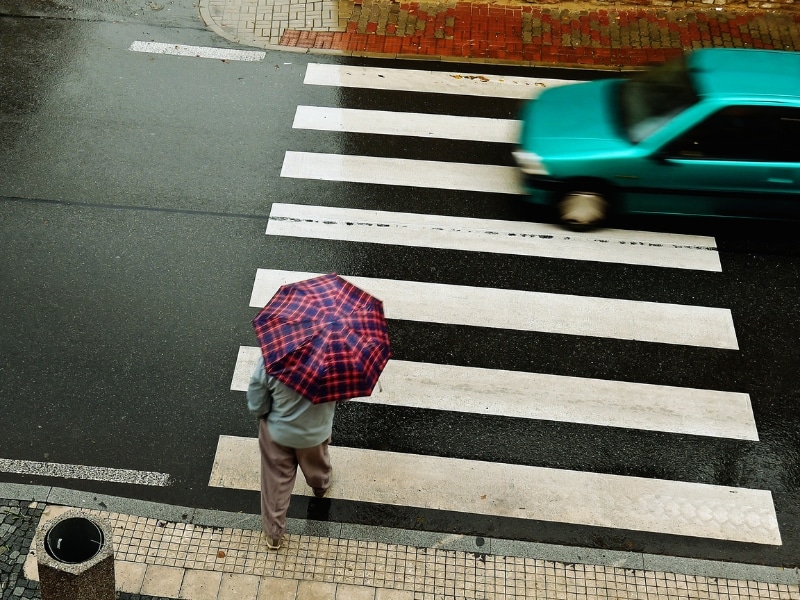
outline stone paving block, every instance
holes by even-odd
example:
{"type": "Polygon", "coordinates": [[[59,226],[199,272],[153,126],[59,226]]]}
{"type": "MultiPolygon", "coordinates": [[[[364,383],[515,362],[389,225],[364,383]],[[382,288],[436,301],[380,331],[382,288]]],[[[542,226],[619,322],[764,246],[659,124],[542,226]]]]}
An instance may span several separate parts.
{"type": "Polygon", "coordinates": [[[210,570],[187,569],[185,573],[178,598],[182,600],[215,600],[219,592],[222,574],[223,573],[210,570]]]}
{"type": "Polygon", "coordinates": [[[341,598],[345,598],[348,600],[375,600],[376,596],[376,588],[365,586],[359,586],[347,584],[337,584],[336,595],[337,600],[341,598]]]}
{"type": "Polygon", "coordinates": [[[336,600],[336,584],[317,581],[299,581],[297,589],[297,600],[336,600]]]}
{"type": "Polygon", "coordinates": [[[257,597],[260,580],[258,576],[229,573],[225,573],[222,576],[217,600],[255,600],[257,597]]]}
{"type": "Polygon", "coordinates": [[[184,574],[184,569],[180,568],[149,564],[147,567],[140,592],[145,595],[160,597],[178,598],[184,574]]]}
{"type": "Polygon", "coordinates": [[[288,579],[272,577],[265,577],[261,579],[258,594],[258,600],[270,600],[279,599],[294,600],[297,598],[298,586],[299,581],[292,579],[288,579]]]}
{"type": "MultiPolygon", "coordinates": [[[[415,600],[415,596],[414,592],[404,590],[381,588],[383,589],[376,589],[375,600],[415,600]]],[[[457,596],[454,592],[453,597],[469,597],[464,594],[460,594],[457,596]]]]}
{"type": "Polygon", "coordinates": [[[115,560],[115,577],[117,590],[129,593],[139,593],[142,587],[147,567],[145,563],[138,563],[126,561],[115,560]]]}

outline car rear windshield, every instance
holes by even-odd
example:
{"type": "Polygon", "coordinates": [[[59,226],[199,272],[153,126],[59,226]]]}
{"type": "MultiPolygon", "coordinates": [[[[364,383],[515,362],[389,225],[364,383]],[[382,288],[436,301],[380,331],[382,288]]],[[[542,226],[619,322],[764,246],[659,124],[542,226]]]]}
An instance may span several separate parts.
{"type": "Polygon", "coordinates": [[[662,127],[678,114],[698,101],[698,95],[693,85],[684,56],[656,68],[643,72],[624,82],[619,87],[619,104],[622,126],[627,137],[633,143],[639,143],[662,127]]]}

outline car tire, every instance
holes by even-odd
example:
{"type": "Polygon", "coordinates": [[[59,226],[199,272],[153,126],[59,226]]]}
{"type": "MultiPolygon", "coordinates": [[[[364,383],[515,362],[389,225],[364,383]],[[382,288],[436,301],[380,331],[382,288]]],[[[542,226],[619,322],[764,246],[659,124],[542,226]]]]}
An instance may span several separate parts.
{"type": "Polygon", "coordinates": [[[609,209],[609,202],[603,195],[597,192],[583,191],[571,191],[564,194],[558,201],[556,205],[559,220],[564,226],[574,230],[587,230],[597,226],[606,219],[609,209]]]}

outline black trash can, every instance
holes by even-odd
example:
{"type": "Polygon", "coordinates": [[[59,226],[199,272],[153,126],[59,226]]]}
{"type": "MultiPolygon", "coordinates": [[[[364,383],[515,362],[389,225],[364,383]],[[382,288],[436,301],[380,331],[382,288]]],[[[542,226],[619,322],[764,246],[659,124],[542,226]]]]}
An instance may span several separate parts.
{"type": "Polygon", "coordinates": [[[96,517],[77,510],[70,510],[49,521],[41,523],[35,541],[42,600],[115,600],[115,582],[112,531],[110,524],[96,517]]]}
{"type": "Polygon", "coordinates": [[[57,523],[49,529],[45,539],[45,548],[48,554],[57,561],[70,564],[79,564],[90,560],[96,556],[103,547],[104,537],[102,530],[97,524],[85,517],[69,517],[57,523]]]}

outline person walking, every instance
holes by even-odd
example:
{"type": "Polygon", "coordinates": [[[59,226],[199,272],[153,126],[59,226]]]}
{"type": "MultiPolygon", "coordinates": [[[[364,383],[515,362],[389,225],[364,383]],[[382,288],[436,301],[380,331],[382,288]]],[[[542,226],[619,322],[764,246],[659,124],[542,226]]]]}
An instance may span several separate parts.
{"type": "Polygon", "coordinates": [[[261,507],[262,524],[269,549],[276,550],[280,548],[286,528],[286,519],[299,465],[308,484],[317,498],[325,496],[331,484],[332,470],[328,447],[330,442],[336,402],[314,404],[302,395],[266,373],[264,359],[260,356],[250,380],[247,392],[248,410],[259,419],[259,428],[261,507]]]}
{"type": "Polygon", "coordinates": [[[288,508],[299,465],[315,497],[324,497],[331,483],[331,467],[328,446],[330,442],[336,403],[370,395],[391,356],[391,349],[382,302],[333,272],[281,285],[252,322],[262,352],[249,382],[247,395],[250,411],[259,418],[259,443],[261,458],[261,500],[262,522],[269,549],[278,550],[285,532],[288,508]]]}

